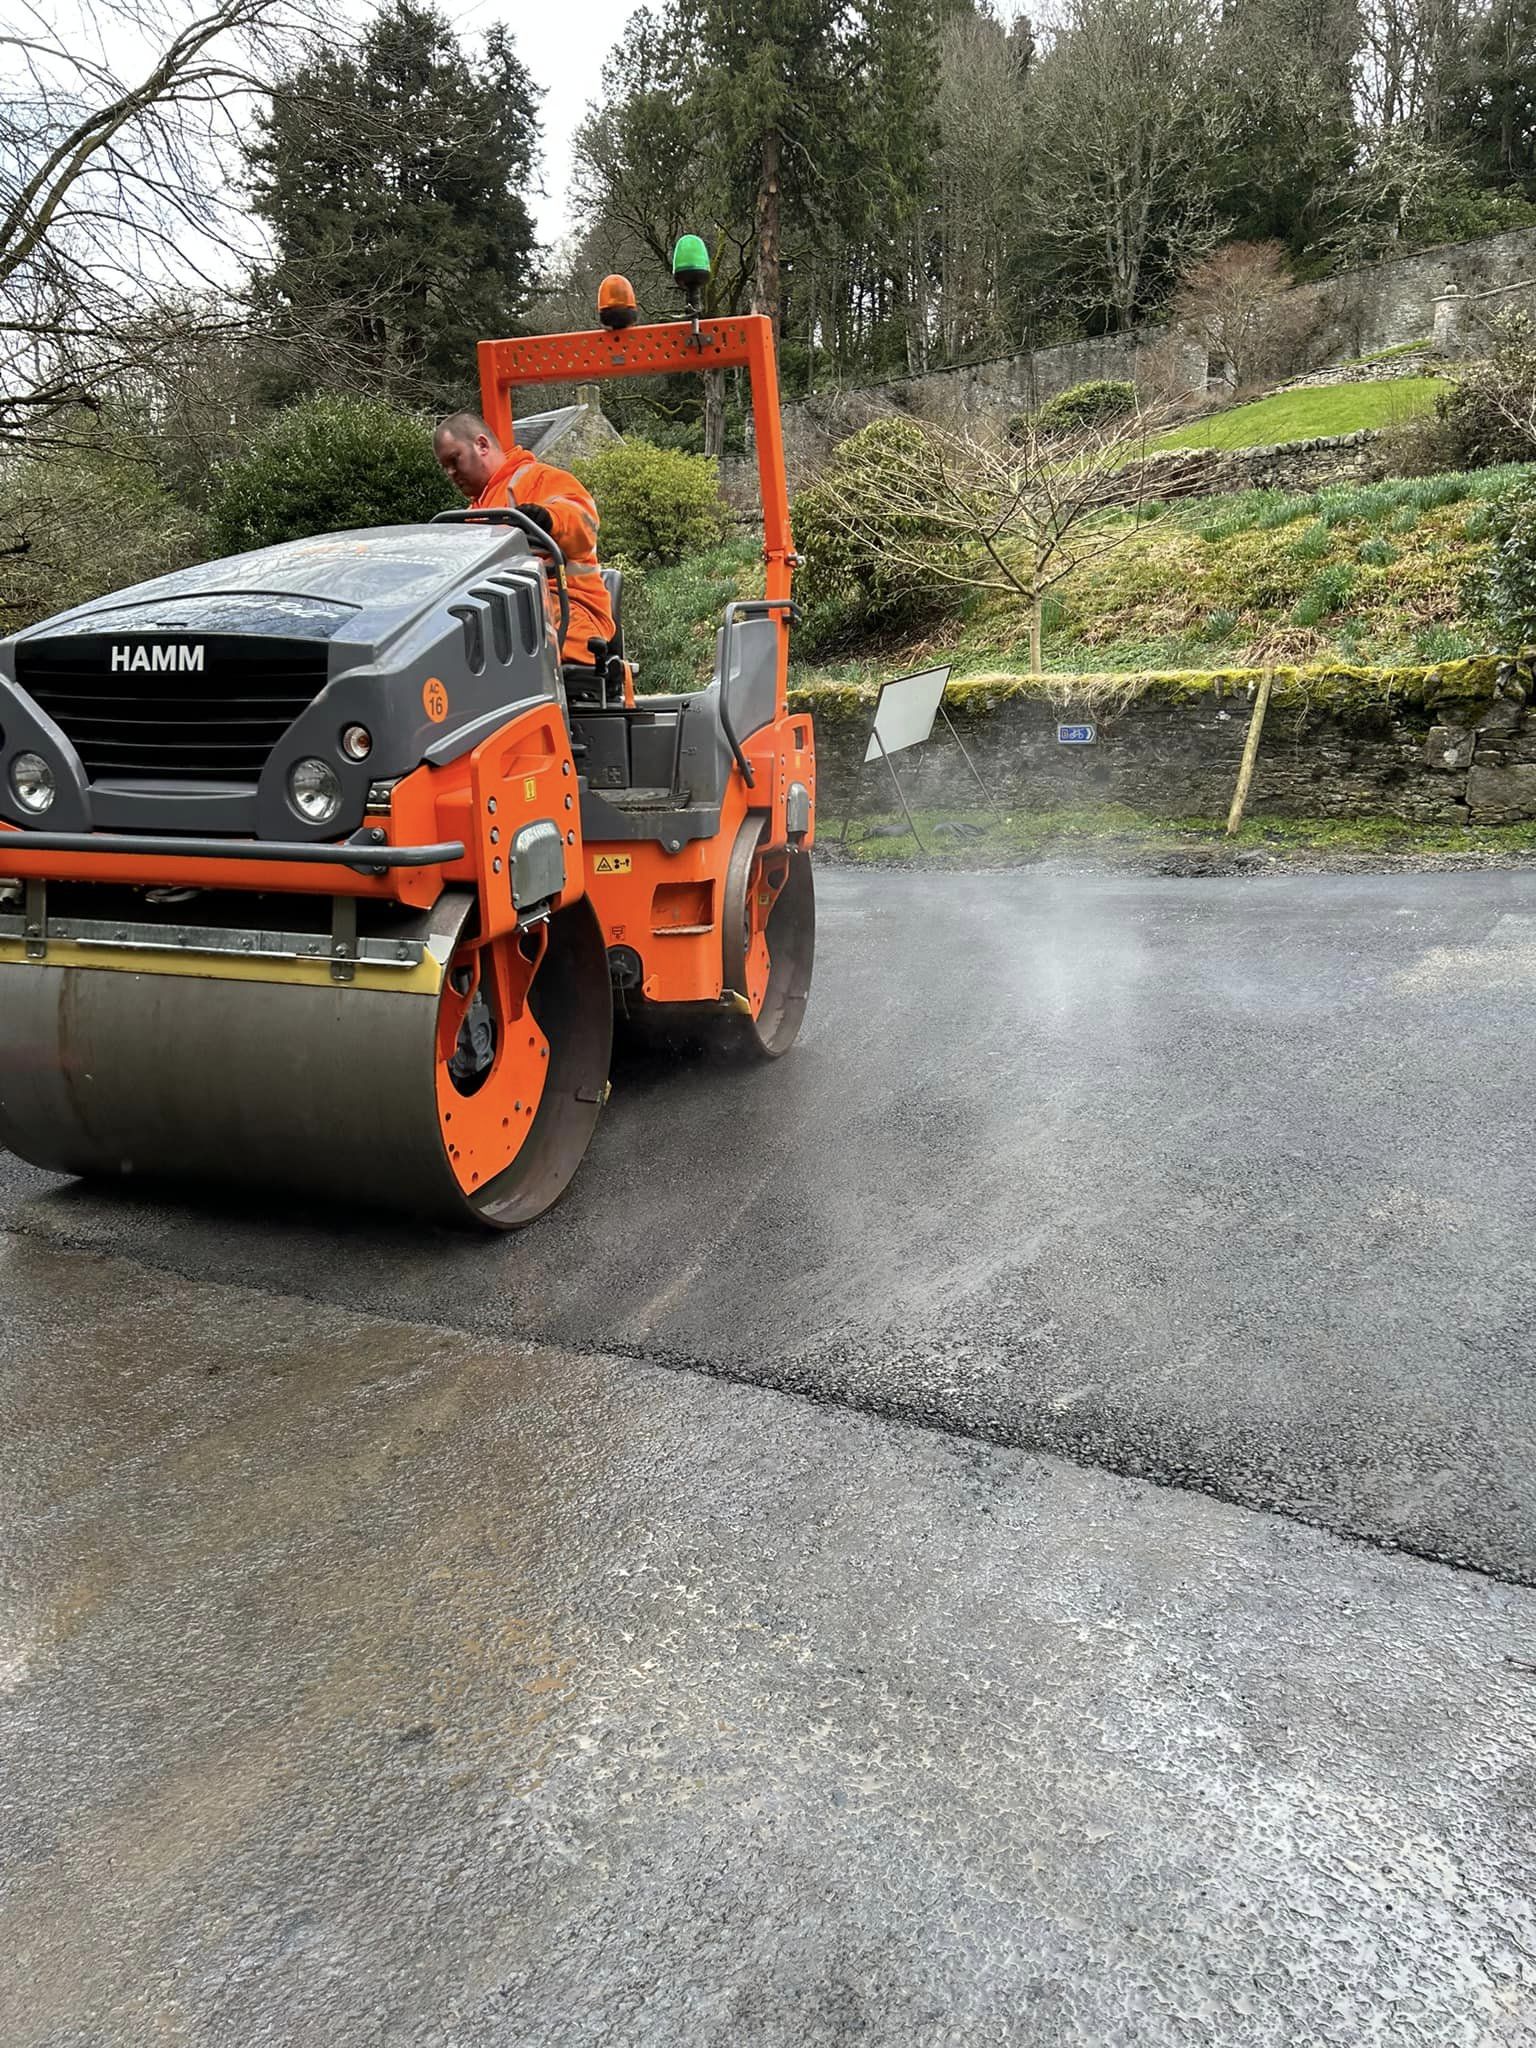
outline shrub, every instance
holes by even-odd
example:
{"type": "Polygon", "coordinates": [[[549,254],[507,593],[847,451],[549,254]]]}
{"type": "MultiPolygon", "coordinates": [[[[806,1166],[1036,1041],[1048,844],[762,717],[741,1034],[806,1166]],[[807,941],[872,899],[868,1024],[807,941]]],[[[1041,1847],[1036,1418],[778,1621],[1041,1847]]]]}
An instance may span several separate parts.
{"type": "Polygon", "coordinates": [[[1196,339],[1235,390],[1257,389],[1298,366],[1319,320],[1318,309],[1293,297],[1291,263],[1279,241],[1231,242],[1194,262],[1183,274],[1168,313],[1174,327],[1196,339]]]}
{"type": "Polygon", "coordinates": [[[1134,410],[1137,404],[1135,384],[1124,380],[1097,379],[1083,382],[1047,400],[1035,414],[1035,429],[1041,433],[1065,433],[1098,425],[1109,419],[1134,410]]]}
{"type": "Polygon", "coordinates": [[[1316,502],[1310,494],[1282,494],[1261,511],[1255,523],[1258,530],[1272,531],[1296,521],[1314,511],[1316,502]]]}
{"type": "Polygon", "coordinates": [[[720,544],[727,527],[727,514],[720,496],[718,468],[713,459],[637,439],[619,443],[578,465],[578,473],[597,503],[602,525],[600,551],[604,559],[643,565],[671,564],[720,544]]]}
{"type": "Polygon", "coordinates": [[[1437,450],[1450,458],[1440,466],[1474,469],[1529,459],[1533,451],[1528,439],[1510,422],[1500,403],[1499,378],[1490,365],[1479,365],[1436,398],[1436,417],[1445,439],[1437,450]]]}
{"type": "Polygon", "coordinates": [[[1466,477],[1455,475],[1441,475],[1425,480],[1414,494],[1413,501],[1421,511],[1461,502],[1470,495],[1470,486],[1466,477]]]}
{"type": "Polygon", "coordinates": [[[1359,487],[1333,486],[1319,491],[1317,499],[1317,514],[1324,526],[1329,529],[1347,523],[1371,520],[1376,514],[1377,508],[1370,490],[1359,487]]]}
{"type": "Polygon", "coordinates": [[[1240,516],[1230,512],[1199,525],[1197,531],[1200,539],[1210,545],[1217,545],[1229,539],[1235,534],[1244,530],[1244,524],[1240,516]]]}
{"type": "MultiPolygon", "coordinates": [[[[1388,425],[1376,444],[1384,466],[1395,477],[1415,479],[1456,468],[1462,459],[1460,437],[1447,420],[1436,412],[1388,425]]],[[[1454,394],[1441,392],[1436,400],[1438,405],[1454,394]]]]}
{"type": "Polygon", "coordinates": [[[1472,636],[1462,630],[1444,625],[1436,625],[1422,629],[1414,636],[1413,647],[1416,660],[1428,664],[1465,658],[1477,652],[1472,636]]]}
{"type": "Polygon", "coordinates": [[[459,500],[432,453],[432,421],[375,401],[321,394],[287,407],[266,423],[243,454],[217,469],[210,509],[217,544],[228,553],[320,533],[426,520],[459,500]]]}
{"type": "Polygon", "coordinates": [[[882,474],[905,470],[925,455],[923,430],[910,420],[880,418],[837,445],[818,480],[798,493],[791,512],[796,545],[804,560],[796,588],[806,614],[800,645],[806,653],[830,652],[862,636],[909,629],[940,617],[954,606],[956,597],[916,567],[893,560],[877,542],[880,536],[907,539],[921,530],[889,513],[882,474]],[[850,533],[848,517],[839,507],[855,506],[860,534],[850,533]]]}
{"type": "Polygon", "coordinates": [[[0,635],[11,633],[44,617],[193,563],[207,551],[207,537],[202,520],[163,488],[148,467],[109,448],[51,450],[46,457],[12,455],[0,460],[0,555],[6,572],[0,582],[0,635]]]}
{"type": "Polygon", "coordinates": [[[1490,508],[1489,529],[1493,544],[1488,563],[1468,576],[1463,592],[1465,605],[1496,651],[1511,652],[1536,643],[1536,488],[1527,485],[1490,508]]]}
{"type": "Polygon", "coordinates": [[[1320,518],[1307,527],[1289,546],[1289,552],[1297,559],[1307,561],[1323,560],[1331,553],[1332,542],[1327,524],[1320,518]]]}

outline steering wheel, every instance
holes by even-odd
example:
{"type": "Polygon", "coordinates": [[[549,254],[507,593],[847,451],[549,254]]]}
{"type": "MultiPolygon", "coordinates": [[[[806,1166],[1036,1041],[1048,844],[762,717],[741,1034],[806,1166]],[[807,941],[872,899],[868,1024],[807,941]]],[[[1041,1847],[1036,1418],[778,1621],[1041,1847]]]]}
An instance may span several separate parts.
{"type": "Polygon", "coordinates": [[[509,526],[522,533],[532,547],[545,556],[553,570],[558,602],[559,626],[558,650],[561,656],[570,630],[570,612],[564,552],[550,534],[524,511],[515,507],[486,507],[444,510],[434,515],[430,523],[452,523],[456,524],[489,523],[509,526]]]}

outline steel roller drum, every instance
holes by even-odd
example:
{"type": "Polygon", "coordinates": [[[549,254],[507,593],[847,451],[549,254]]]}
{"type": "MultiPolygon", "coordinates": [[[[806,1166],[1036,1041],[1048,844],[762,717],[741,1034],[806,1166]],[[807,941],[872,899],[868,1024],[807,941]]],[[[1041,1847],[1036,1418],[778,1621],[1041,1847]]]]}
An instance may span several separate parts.
{"type": "Polygon", "coordinates": [[[448,1157],[438,1108],[438,1009],[448,962],[475,909],[472,895],[450,891],[414,930],[425,947],[419,964],[403,973],[359,966],[355,983],[336,985],[326,959],[270,967],[259,961],[202,962],[174,955],[105,955],[82,964],[78,949],[51,945],[46,963],[26,961],[19,946],[0,948],[0,1143],[38,1166],[63,1174],[129,1176],[288,1191],[300,1198],[397,1209],[443,1221],[504,1227],[529,1220],[558,1196],[576,1168],[595,1123],[607,1074],[612,1011],[600,935],[585,902],[558,914],[530,1004],[549,1042],[548,1078],[535,1116],[510,1167],[471,1195],[459,1186],[448,1157]]]}

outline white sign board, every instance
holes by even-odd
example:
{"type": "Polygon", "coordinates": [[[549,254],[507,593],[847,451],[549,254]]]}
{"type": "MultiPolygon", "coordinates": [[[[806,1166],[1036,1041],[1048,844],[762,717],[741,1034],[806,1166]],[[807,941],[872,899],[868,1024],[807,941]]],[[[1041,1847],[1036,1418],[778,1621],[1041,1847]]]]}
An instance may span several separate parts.
{"type": "Polygon", "coordinates": [[[872,733],[864,759],[866,763],[879,758],[882,745],[887,755],[923,743],[930,736],[951,670],[944,666],[883,684],[878,701],[872,733]]]}

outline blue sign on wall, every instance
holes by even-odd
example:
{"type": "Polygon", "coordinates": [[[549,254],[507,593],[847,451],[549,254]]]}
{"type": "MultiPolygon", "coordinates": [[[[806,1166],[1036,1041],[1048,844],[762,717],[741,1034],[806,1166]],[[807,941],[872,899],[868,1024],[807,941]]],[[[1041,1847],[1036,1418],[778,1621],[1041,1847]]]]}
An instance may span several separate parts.
{"type": "Polygon", "coordinates": [[[1098,731],[1093,723],[1083,724],[1058,724],[1057,731],[1058,744],[1066,745],[1084,745],[1096,743],[1098,731]]]}

